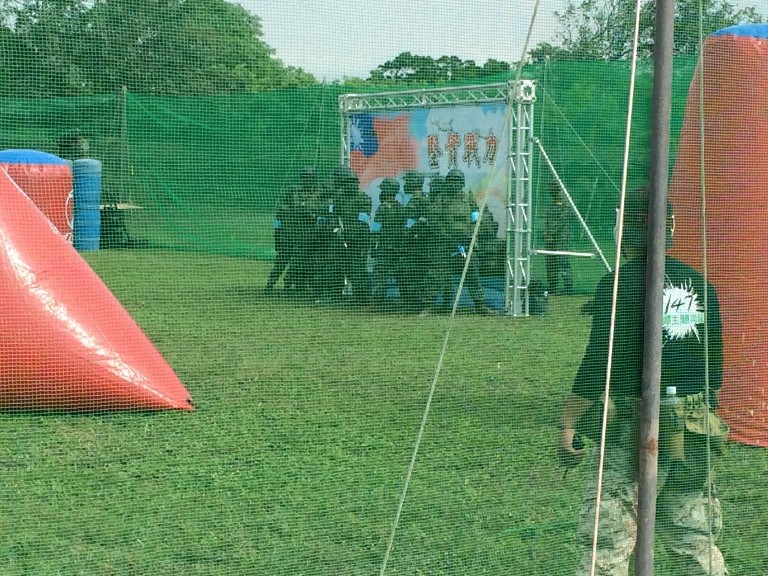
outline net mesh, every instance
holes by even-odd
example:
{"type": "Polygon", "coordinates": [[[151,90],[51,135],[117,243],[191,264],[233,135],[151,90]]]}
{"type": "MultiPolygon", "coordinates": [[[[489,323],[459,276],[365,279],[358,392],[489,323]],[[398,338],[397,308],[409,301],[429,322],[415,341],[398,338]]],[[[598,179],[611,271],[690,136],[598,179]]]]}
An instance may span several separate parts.
{"type": "MultiPolygon", "coordinates": [[[[487,67],[447,82],[400,83],[386,77],[320,82],[271,58],[254,80],[236,67],[217,76],[227,58],[204,64],[194,51],[157,68],[148,55],[178,50],[194,32],[191,21],[235,25],[178,5],[185,27],[165,26],[166,44],[139,35],[130,52],[122,43],[88,52],[87,14],[106,27],[114,3],[49,3],[69,15],[50,31],[35,26],[42,13],[34,2],[0,3],[5,76],[0,82],[0,150],[2,314],[0,345],[0,413],[4,478],[0,507],[3,574],[275,574],[573,574],[591,546],[592,487],[596,481],[600,439],[580,426],[588,462],[564,469],[556,453],[564,409],[581,399],[600,400],[594,388],[607,366],[599,352],[612,294],[596,244],[612,268],[616,262],[614,230],[621,187],[630,62],[549,60],[524,66],[520,78],[535,81],[530,163],[512,170],[510,144],[486,173],[510,186],[529,186],[526,227],[516,236],[499,215],[483,211],[469,262],[470,239],[485,199],[483,182],[458,155],[468,190],[451,187],[447,128],[432,124],[443,155],[431,169],[424,156],[365,178],[354,155],[364,147],[350,131],[359,111],[340,110],[341,96],[506,85],[515,72],[487,67]],[[111,60],[96,55],[125,53],[133,73],[96,81],[111,60]],[[423,198],[408,196],[408,169],[421,171],[423,198]],[[521,315],[508,313],[515,282],[528,306],[521,315]],[[516,241],[523,242],[525,276],[513,276],[516,241]],[[398,190],[386,207],[378,194],[389,176],[398,190]],[[466,263],[463,291],[453,316],[450,309],[466,263]]],[[[757,219],[740,223],[740,213],[763,208],[764,93],[738,82],[738,62],[766,62],[762,39],[712,54],[711,118],[705,135],[714,184],[707,197],[715,224],[704,259],[696,152],[697,55],[674,58],[670,156],[677,224],[673,255],[693,268],[669,268],[665,307],[688,298],[685,316],[667,310],[662,385],[676,385],[678,411],[662,396],[660,479],[674,477],[659,499],[655,574],[722,574],[720,550],[731,574],[761,574],[768,563],[761,520],[768,512],[763,484],[768,466],[761,329],[763,232],[757,219]],[[738,439],[719,452],[717,419],[687,433],[686,468],[670,465],[671,428],[691,425],[706,399],[715,406],[720,371],[724,374],[719,413],[738,439]],[[691,483],[712,460],[717,470],[717,488],[691,483]],[[698,273],[709,263],[713,291],[705,310],[698,273]],[[707,376],[713,384],[709,395],[691,401],[707,376]],[[734,100],[721,92],[726,85],[743,96],[734,100]],[[712,319],[719,303],[722,328],[712,319]],[[684,541],[667,538],[677,527],[684,541]],[[744,289],[729,288],[731,274],[744,289]]],[[[622,363],[621,355],[640,350],[643,326],[636,323],[642,286],[628,264],[629,287],[619,298],[614,412],[609,415],[599,525],[600,562],[630,562],[632,531],[617,530],[617,509],[633,509],[634,459],[634,428],[640,354],[622,363]]],[[[634,189],[648,180],[653,62],[639,61],[627,188],[634,189]]],[[[393,103],[371,116],[376,130],[405,111],[393,103]]],[[[133,21],[117,18],[116,31],[150,24],[151,9],[133,21]]],[[[409,109],[413,117],[438,118],[435,105],[409,109]]],[[[445,107],[455,117],[482,105],[465,102],[445,107]]],[[[477,132],[484,152],[490,134],[477,132]]],[[[409,133],[426,148],[426,135],[409,133]]],[[[456,48],[446,36],[445,54],[456,48]]]]}

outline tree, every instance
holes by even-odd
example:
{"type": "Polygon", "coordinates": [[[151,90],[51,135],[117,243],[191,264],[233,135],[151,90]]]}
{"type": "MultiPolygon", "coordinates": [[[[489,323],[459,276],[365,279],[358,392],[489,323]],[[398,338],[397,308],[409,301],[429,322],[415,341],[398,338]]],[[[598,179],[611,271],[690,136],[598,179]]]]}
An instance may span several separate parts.
{"type": "Polygon", "coordinates": [[[239,6],[220,0],[136,0],[130,1],[100,0],[91,13],[92,45],[98,48],[88,56],[87,62],[98,61],[93,57],[100,53],[108,55],[109,60],[102,69],[110,70],[111,85],[126,85],[130,90],[148,93],[179,94],[215,94],[252,91],[271,88],[313,83],[315,79],[299,69],[286,67],[274,57],[274,50],[263,42],[260,19],[239,6]]]}
{"type": "Polygon", "coordinates": [[[370,80],[375,81],[396,81],[412,83],[417,83],[435,81],[437,74],[437,65],[433,58],[423,56],[415,55],[410,52],[403,52],[393,59],[386,62],[378,67],[370,73],[370,80]]]}
{"type": "MultiPolygon", "coordinates": [[[[730,26],[743,23],[758,23],[764,21],[764,17],[753,7],[737,10],[734,6],[723,0],[703,0],[704,24],[704,35],[706,36],[715,31],[730,26]]],[[[699,50],[699,12],[698,3],[691,0],[678,0],[675,27],[675,50],[677,54],[696,54],[699,50]]],[[[652,8],[652,14],[655,19],[655,2],[652,8]]]]}
{"type": "Polygon", "coordinates": [[[20,0],[6,4],[3,20],[8,45],[5,59],[13,76],[10,82],[16,93],[30,93],[40,96],[68,95],[87,92],[87,82],[70,56],[72,48],[82,43],[83,19],[87,6],[84,0],[20,0]]]}
{"type": "Polygon", "coordinates": [[[124,85],[133,92],[181,95],[208,95],[245,92],[315,83],[315,78],[298,68],[287,67],[274,56],[274,51],[264,42],[260,19],[240,6],[221,0],[17,0],[0,3],[0,38],[3,48],[10,47],[7,69],[15,70],[14,93],[47,96],[114,92],[124,85]]]}
{"type": "MultiPolygon", "coordinates": [[[[542,61],[548,58],[562,60],[620,60],[628,58],[631,54],[634,34],[635,0],[569,0],[564,10],[554,12],[559,26],[557,37],[561,45],[558,49],[544,42],[531,51],[531,60],[542,61]]],[[[721,28],[745,22],[759,22],[762,18],[755,8],[737,9],[726,0],[677,0],[676,5],[674,53],[678,55],[698,53],[699,25],[699,3],[702,2],[703,32],[705,36],[721,28]]],[[[638,52],[639,57],[646,58],[653,54],[656,2],[652,0],[643,0],[641,5],[638,52]]]]}
{"type": "Polygon", "coordinates": [[[507,63],[490,58],[481,68],[474,60],[463,60],[456,56],[442,56],[437,59],[427,56],[414,55],[410,52],[403,52],[393,59],[380,65],[370,73],[369,82],[380,82],[389,81],[401,83],[435,85],[501,74],[509,72],[511,66],[507,63]]]}
{"type": "Polygon", "coordinates": [[[483,66],[480,72],[480,75],[485,77],[490,76],[499,76],[510,73],[511,67],[509,63],[490,58],[486,62],[483,66]]]}
{"type": "Polygon", "coordinates": [[[556,46],[546,42],[542,42],[529,51],[529,57],[531,62],[544,62],[548,60],[555,60],[566,61],[576,59],[573,53],[559,46],[556,46]]]}

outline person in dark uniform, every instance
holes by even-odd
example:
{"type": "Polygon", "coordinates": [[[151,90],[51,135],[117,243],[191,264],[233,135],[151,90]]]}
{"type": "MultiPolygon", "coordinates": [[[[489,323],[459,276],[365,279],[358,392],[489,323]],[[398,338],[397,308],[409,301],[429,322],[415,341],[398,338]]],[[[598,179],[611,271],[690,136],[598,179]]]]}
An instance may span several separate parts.
{"type": "MultiPolygon", "coordinates": [[[[438,229],[436,240],[434,267],[434,289],[442,301],[441,309],[448,310],[453,290],[453,276],[462,274],[469,254],[469,248],[475,224],[479,217],[479,210],[470,193],[465,190],[465,176],[459,169],[452,169],[446,174],[444,187],[434,205],[431,221],[435,222],[438,229]]],[[[488,314],[492,312],[486,304],[479,273],[479,248],[477,242],[465,276],[464,286],[473,302],[475,312],[479,314],[488,314]]]]}
{"type": "Polygon", "coordinates": [[[383,310],[387,309],[387,294],[389,283],[393,281],[397,282],[404,257],[404,245],[406,214],[405,208],[396,199],[400,191],[400,184],[395,178],[384,178],[380,185],[379,206],[376,212],[376,221],[381,227],[374,236],[372,248],[372,255],[374,259],[374,303],[376,307],[383,310]]]}
{"type": "Polygon", "coordinates": [[[400,260],[400,264],[398,276],[398,284],[404,311],[413,314],[418,313],[423,309],[425,292],[425,271],[429,262],[427,251],[427,243],[429,231],[429,224],[428,220],[430,203],[423,190],[425,180],[423,173],[413,170],[409,170],[403,174],[403,195],[406,200],[405,207],[406,217],[403,244],[403,256],[400,260]]]}
{"type": "Polygon", "coordinates": [[[300,186],[302,194],[310,203],[316,202],[321,193],[321,186],[314,166],[307,165],[302,168],[300,175],[300,186]]]}
{"type": "MultiPolygon", "coordinates": [[[[675,567],[673,574],[727,576],[721,551],[713,544],[723,524],[718,498],[707,499],[712,476],[708,466],[706,431],[711,431],[711,444],[717,452],[728,429],[714,412],[722,379],[722,329],[716,292],[697,270],[670,256],[666,257],[663,295],[663,341],[661,365],[662,403],[666,394],[679,403],[661,415],[661,422],[674,422],[673,426],[660,426],[658,524],[662,540],[675,567]],[[708,374],[710,395],[705,394],[708,374]],[[711,510],[712,524],[707,522],[711,510]],[[704,338],[705,323],[708,337],[704,338]],[[711,425],[703,425],[705,418],[711,425]]],[[[626,199],[623,250],[627,260],[619,269],[606,437],[596,563],[598,575],[626,576],[637,533],[637,458],[643,355],[646,224],[648,188],[633,191],[626,199]]],[[[563,466],[576,466],[586,453],[580,444],[577,432],[598,440],[602,423],[603,395],[607,372],[614,276],[611,272],[598,283],[592,307],[592,327],[589,342],[561,415],[558,437],[558,453],[563,466]]],[[[577,539],[583,554],[576,575],[589,575],[592,559],[592,538],[596,506],[598,450],[591,452],[591,470],[582,505],[577,539]]],[[[669,206],[667,226],[668,243],[674,229],[674,219],[669,206]]]]}
{"type": "Polygon", "coordinates": [[[316,253],[318,249],[319,240],[316,228],[318,213],[328,208],[322,205],[323,190],[314,167],[307,165],[302,168],[299,178],[299,185],[295,207],[297,219],[297,229],[293,239],[292,261],[289,270],[297,295],[308,295],[312,293],[314,288],[317,272],[315,267],[317,263],[316,253]]]}
{"type": "Polygon", "coordinates": [[[311,210],[314,218],[313,241],[313,247],[311,261],[311,290],[316,303],[336,303],[341,296],[344,285],[344,274],[339,261],[338,236],[338,215],[336,207],[336,177],[334,181],[320,188],[318,196],[312,203],[311,210]]]}
{"type": "Polygon", "coordinates": [[[345,283],[345,289],[355,304],[362,305],[370,304],[372,293],[372,284],[367,268],[367,261],[370,245],[370,221],[371,205],[370,198],[360,190],[359,177],[349,168],[341,165],[334,174],[337,223],[336,231],[336,249],[345,283]]]}
{"type": "MultiPolygon", "coordinates": [[[[570,207],[566,205],[562,191],[557,181],[551,181],[548,186],[551,200],[551,204],[546,214],[544,233],[544,241],[545,251],[562,252],[570,250],[572,218],[570,207]]],[[[548,289],[550,295],[562,294],[569,295],[573,293],[573,282],[570,258],[566,255],[560,254],[545,254],[548,289]]]]}
{"type": "Polygon", "coordinates": [[[448,310],[448,302],[444,301],[438,304],[437,300],[442,290],[444,282],[443,275],[444,266],[442,229],[440,208],[444,200],[447,188],[445,177],[438,174],[430,178],[429,187],[427,214],[427,226],[422,235],[422,243],[426,246],[425,254],[424,275],[423,286],[424,294],[421,298],[421,306],[420,315],[424,316],[431,312],[444,312],[448,310]]]}
{"type": "MultiPolygon", "coordinates": [[[[299,202],[300,188],[294,185],[287,188],[275,216],[274,223],[274,245],[276,257],[265,287],[265,294],[272,294],[276,284],[280,278],[292,265],[297,238],[302,233],[299,215],[299,202]]],[[[289,279],[290,274],[286,273],[284,284],[284,289],[291,289],[295,287],[295,279],[289,279]]]]}

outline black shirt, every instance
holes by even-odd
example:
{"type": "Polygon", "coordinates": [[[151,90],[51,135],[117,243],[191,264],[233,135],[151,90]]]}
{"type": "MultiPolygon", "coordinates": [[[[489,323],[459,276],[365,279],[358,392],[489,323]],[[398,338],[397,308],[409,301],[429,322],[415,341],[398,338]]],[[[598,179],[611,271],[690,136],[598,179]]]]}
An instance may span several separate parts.
{"type": "MultiPolygon", "coordinates": [[[[677,394],[682,396],[701,392],[705,386],[704,305],[704,278],[698,271],[676,259],[666,256],[663,301],[663,331],[661,381],[662,390],[669,385],[677,386],[677,394]]],[[[610,389],[613,397],[640,397],[642,384],[645,266],[645,258],[636,258],[623,265],[620,269],[610,389]]],[[[609,273],[601,279],[595,292],[592,328],[589,342],[572,388],[573,393],[593,401],[599,399],[605,387],[614,273],[609,273]]],[[[722,383],[722,336],[720,312],[714,287],[709,282],[707,289],[710,391],[718,391],[722,383]]]]}

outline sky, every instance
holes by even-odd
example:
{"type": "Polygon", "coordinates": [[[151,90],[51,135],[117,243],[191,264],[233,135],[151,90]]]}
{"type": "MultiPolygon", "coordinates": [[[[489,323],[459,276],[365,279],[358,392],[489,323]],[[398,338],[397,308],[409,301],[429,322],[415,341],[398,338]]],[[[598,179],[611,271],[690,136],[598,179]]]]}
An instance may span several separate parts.
{"type": "MultiPolygon", "coordinates": [[[[474,60],[480,66],[490,58],[508,62],[520,60],[535,4],[535,0],[236,0],[245,8],[260,17],[266,43],[276,50],[276,56],[287,65],[299,66],[319,79],[328,81],[350,77],[367,78],[373,69],[405,51],[435,58],[445,55],[474,60]]],[[[551,41],[555,28],[552,12],[562,7],[564,0],[541,0],[532,31],[530,48],[543,41],[551,41]]]]}
{"type": "MultiPolygon", "coordinates": [[[[539,0],[538,9],[533,19],[536,0],[232,0],[259,16],[262,23],[264,41],[276,51],[276,56],[285,64],[300,67],[311,73],[319,80],[331,81],[351,77],[367,78],[373,69],[405,51],[424,56],[457,56],[464,60],[473,59],[480,66],[490,58],[512,63],[520,60],[530,26],[531,32],[528,50],[542,42],[556,43],[557,23],[553,13],[563,10],[567,0],[539,0]]],[[[768,14],[768,0],[728,0],[736,7],[755,6],[762,14],[768,14]]]]}

